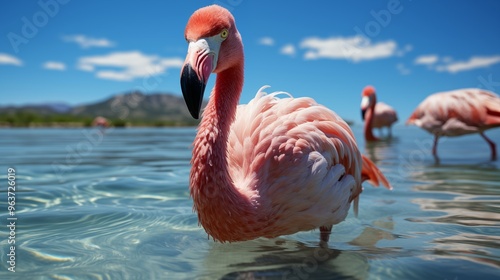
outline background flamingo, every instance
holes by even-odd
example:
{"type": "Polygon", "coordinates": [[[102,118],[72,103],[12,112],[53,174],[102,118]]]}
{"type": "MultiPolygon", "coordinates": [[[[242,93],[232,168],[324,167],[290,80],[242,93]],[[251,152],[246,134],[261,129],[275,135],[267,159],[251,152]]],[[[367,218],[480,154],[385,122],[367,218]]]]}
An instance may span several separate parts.
{"type": "Polygon", "coordinates": [[[213,5],[195,11],[188,21],[185,31],[185,37],[189,45],[187,57],[181,71],[181,87],[188,109],[194,118],[198,119],[205,86],[211,72],[218,74],[193,145],[192,167],[190,175],[190,192],[201,224],[209,235],[218,241],[241,241],[264,237],[271,238],[320,227],[322,241],[328,241],[331,226],[345,220],[351,201],[355,200],[355,212],[363,180],[368,180],[375,185],[381,183],[389,189],[389,184],[384,176],[370,160],[361,156],[349,126],[333,112],[310,98],[276,98],[280,93],[266,94],[261,89],[249,104],[237,106],[243,85],[243,68],[244,60],[242,40],[230,12],[219,6],[213,5]]]}
{"type": "Polygon", "coordinates": [[[93,127],[108,128],[110,125],[109,121],[106,118],[99,116],[93,120],[92,125],[93,127]]]}
{"type": "Polygon", "coordinates": [[[437,160],[437,145],[439,137],[444,136],[459,136],[474,133],[479,133],[489,145],[491,149],[491,159],[496,161],[496,148],[495,143],[485,136],[484,131],[488,129],[500,126],[500,98],[495,94],[491,92],[479,89],[461,89],[452,91],[433,94],[422,101],[407,121],[407,124],[413,124],[418,126],[434,135],[434,142],[432,150],[433,155],[437,160]]]}
{"type": "Polygon", "coordinates": [[[391,129],[392,124],[398,120],[396,111],[390,106],[386,104],[381,102],[377,102],[376,97],[375,89],[371,86],[367,86],[363,89],[362,96],[361,108],[362,112],[362,119],[365,121],[364,130],[365,141],[375,141],[379,140],[373,133],[373,128],[380,128],[387,127],[389,136],[393,135],[392,134],[391,129]]]}

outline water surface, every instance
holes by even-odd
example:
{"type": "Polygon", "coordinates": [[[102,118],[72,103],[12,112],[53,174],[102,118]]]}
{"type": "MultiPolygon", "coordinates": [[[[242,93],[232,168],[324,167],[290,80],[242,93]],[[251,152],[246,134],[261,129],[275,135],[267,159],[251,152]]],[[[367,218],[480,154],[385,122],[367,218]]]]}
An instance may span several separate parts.
{"type": "MultiPolygon", "coordinates": [[[[376,162],[393,184],[394,191],[372,187],[365,182],[357,219],[351,212],[343,223],[334,226],[328,249],[318,247],[319,231],[303,232],[274,239],[265,239],[229,244],[219,244],[207,239],[207,235],[197,222],[188,193],[188,182],[191,143],[196,132],[194,128],[132,129],[112,129],[103,134],[94,129],[0,129],[0,178],[2,188],[0,194],[0,279],[343,279],[500,279],[500,162],[489,162],[489,146],[477,135],[441,139],[438,151],[442,159],[438,165],[430,154],[432,136],[416,128],[395,127],[392,140],[366,146],[361,136],[361,128],[355,126],[354,131],[363,152],[376,162]],[[6,186],[8,166],[16,169],[16,273],[8,272],[9,235],[6,186]]],[[[500,146],[500,128],[485,133],[500,146]]]]}

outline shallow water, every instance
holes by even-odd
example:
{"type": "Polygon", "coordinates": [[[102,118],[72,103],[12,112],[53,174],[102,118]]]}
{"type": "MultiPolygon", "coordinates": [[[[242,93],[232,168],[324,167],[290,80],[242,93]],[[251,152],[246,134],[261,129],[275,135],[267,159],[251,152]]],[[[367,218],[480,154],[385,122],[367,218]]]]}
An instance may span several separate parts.
{"type": "MultiPolygon", "coordinates": [[[[361,127],[353,127],[362,151],[375,161],[392,182],[394,190],[390,191],[365,184],[357,219],[351,212],[343,223],[334,226],[328,249],[318,247],[319,231],[303,232],[274,239],[263,239],[231,244],[217,244],[208,239],[203,229],[198,226],[188,191],[190,146],[195,133],[195,128],[135,129],[110,129],[102,136],[97,129],[0,129],[1,174],[0,211],[0,279],[336,279],[500,279],[500,163],[489,161],[489,146],[477,135],[441,139],[438,151],[442,159],[438,165],[430,154],[431,136],[418,128],[395,127],[392,140],[366,146],[361,136],[361,127]],[[8,272],[10,254],[7,202],[7,170],[10,166],[16,170],[15,273],[8,272]]],[[[500,146],[500,128],[485,133],[500,146]]]]}

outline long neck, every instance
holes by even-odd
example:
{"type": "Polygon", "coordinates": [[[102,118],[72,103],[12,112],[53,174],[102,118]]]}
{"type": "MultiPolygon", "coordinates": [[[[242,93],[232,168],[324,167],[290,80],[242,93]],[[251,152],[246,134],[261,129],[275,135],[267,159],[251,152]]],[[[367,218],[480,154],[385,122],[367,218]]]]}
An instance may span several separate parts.
{"type": "Polygon", "coordinates": [[[378,138],[374,136],[372,127],[374,118],[374,114],[376,101],[374,101],[370,106],[366,113],[365,123],[364,130],[365,140],[368,141],[375,141],[379,140],[378,138]]]}
{"type": "Polygon", "coordinates": [[[218,73],[214,88],[212,92],[205,110],[203,116],[195,142],[200,141],[200,144],[210,148],[204,151],[206,153],[198,155],[211,159],[214,166],[218,171],[224,171],[225,175],[227,172],[227,159],[226,155],[227,147],[227,141],[229,134],[231,125],[234,120],[239,99],[241,94],[243,83],[243,66],[242,64],[218,73]]]}
{"type": "Polygon", "coordinates": [[[222,238],[218,232],[221,230],[211,227],[218,222],[211,221],[216,218],[221,219],[229,219],[242,213],[248,211],[249,203],[236,189],[230,176],[227,158],[227,143],[231,125],[235,117],[237,107],[243,84],[243,62],[217,74],[215,85],[203,115],[194,144],[193,150],[190,188],[194,203],[194,207],[198,212],[200,223],[204,225],[207,232],[216,239],[222,238]]]}
{"type": "Polygon", "coordinates": [[[214,143],[216,147],[226,150],[226,142],[230,127],[235,117],[236,111],[243,85],[243,62],[231,68],[225,70],[217,74],[215,85],[204,113],[202,122],[200,126],[202,127],[206,125],[209,127],[217,128],[217,132],[220,136],[222,141],[214,143]]]}

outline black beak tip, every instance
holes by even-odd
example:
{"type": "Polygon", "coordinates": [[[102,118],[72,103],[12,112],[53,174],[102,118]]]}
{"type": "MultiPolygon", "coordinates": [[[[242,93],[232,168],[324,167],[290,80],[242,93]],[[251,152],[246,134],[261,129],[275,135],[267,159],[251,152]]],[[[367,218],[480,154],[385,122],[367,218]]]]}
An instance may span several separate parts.
{"type": "Polygon", "coordinates": [[[191,116],[195,119],[199,119],[199,113],[197,112],[190,111],[191,116]]]}
{"type": "Polygon", "coordinates": [[[199,79],[197,75],[191,66],[188,64],[182,69],[181,76],[181,87],[184,99],[189,111],[191,115],[194,119],[199,119],[199,115],[201,108],[205,87],[205,83],[199,79]]]}
{"type": "Polygon", "coordinates": [[[365,120],[365,116],[366,110],[362,109],[361,112],[362,120],[364,121],[365,120]]]}

